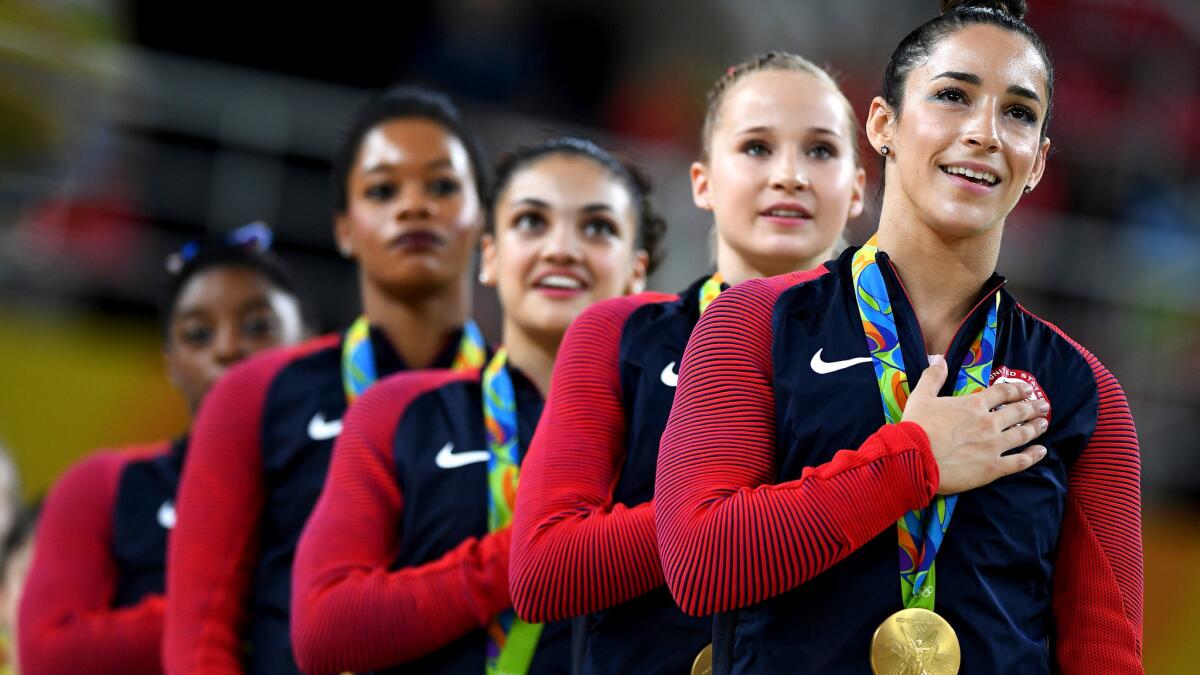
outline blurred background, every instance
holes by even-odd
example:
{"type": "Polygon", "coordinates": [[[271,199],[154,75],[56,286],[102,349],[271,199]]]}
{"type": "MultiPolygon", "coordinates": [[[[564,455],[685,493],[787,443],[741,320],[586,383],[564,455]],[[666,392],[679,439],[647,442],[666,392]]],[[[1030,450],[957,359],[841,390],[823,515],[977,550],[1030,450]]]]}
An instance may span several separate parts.
{"type": "MultiPolygon", "coordinates": [[[[670,221],[669,257],[651,286],[676,291],[707,268],[709,220],[691,204],[686,165],[696,156],[705,90],[726,67],[758,51],[788,49],[833,66],[861,117],[877,89],[887,57],[904,34],[938,10],[934,0],[700,0],[649,2],[629,0],[413,0],[387,4],[343,3],[317,11],[294,4],[260,8],[246,3],[168,3],[145,0],[7,0],[0,4],[0,439],[14,453],[28,497],[41,493],[70,462],[96,448],[178,435],[188,425],[183,402],[166,383],[155,316],[167,279],[163,259],[188,240],[262,219],[276,230],[276,248],[306,284],[326,330],[343,326],[358,312],[353,271],[333,250],[327,162],[353,110],[375,90],[399,80],[447,89],[462,104],[494,157],[515,145],[568,131],[593,137],[639,161],[658,181],[658,204],[670,221]]],[[[1146,657],[1148,672],[1184,673],[1200,655],[1200,455],[1200,6],[1190,0],[1032,0],[1028,20],[1047,41],[1057,71],[1051,159],[1044,180],[1009,220],[1000,269],[1023,304],[1091,348],[1121,380],[1131,401],[1144,455],[1146,566],[1146,657]]],[[[496,336],[495,298],[480,291],[478,318],[496,336]]],[[[875,210],[851,223],[850,241],[860,244],[873,229],[875,210]]],[[[872,188],[879,168],[869,153],[872,188]]]]}

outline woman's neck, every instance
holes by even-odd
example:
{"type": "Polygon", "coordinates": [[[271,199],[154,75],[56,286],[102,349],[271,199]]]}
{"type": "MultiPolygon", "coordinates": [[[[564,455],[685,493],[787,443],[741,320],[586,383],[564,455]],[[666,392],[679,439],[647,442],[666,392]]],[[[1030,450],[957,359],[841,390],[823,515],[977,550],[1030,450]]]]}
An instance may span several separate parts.
{"type": "Polygon", "coordinates": [[[360,283],[364,312],[372,326],[382,331],[395,351],[409,368],[416,369],[432,367],[437,356],[442,352],[449,337],[463,326],[470,316],[471,298],[471,286],[464,282],[451,284],[436,292],[415,298],[397,298],[364,281],[360,283]]]}
{"type": "Polygon", "coordinates": [[[549,397],[553,369],[563,335],[559,333],[536,335],[521,328],[506,317],[503,327],[503,342],[508,354],[508,363],[519,370],[538,388],[544,399],[549,397]]]}
{"type": "Polygon", "coordinates": [[[749,279],[763,278],[798,271],[812,269],[832,257],[832,247],[806,260],[780,264],[773,261],[752,261],[734,251],[732,247],[719,241],[717,253],[717,270],[725,283],[732,287],[749,279]]]}
{"type": "Polygon", "coordinates": [[[885,203],[880,222],[877,241],[879,250],[886,252],[898,270],[926,342],[925,348],[929,354],[945,354],[959,325],[974,305],[982,288],[994,271],[997,262],[1002,224],[978,236],[966,238],[945,236],[916,220],[890,216],[885,203]]]}

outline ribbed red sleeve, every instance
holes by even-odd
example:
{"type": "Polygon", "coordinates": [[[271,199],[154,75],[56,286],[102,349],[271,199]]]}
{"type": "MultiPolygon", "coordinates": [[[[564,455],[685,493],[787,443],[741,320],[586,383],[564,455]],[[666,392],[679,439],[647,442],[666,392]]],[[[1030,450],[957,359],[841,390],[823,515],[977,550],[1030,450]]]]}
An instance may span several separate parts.
{"type": "Polygon", "coordinates": [[[911,422],[883,426],[855,451],[840,450],[829,463],[804,469],[799,479],[775,484],[776,427],[773,382],[771,313],[776,299],[789,286],[818,277],[823,270],[745,282],[721,294],[700,320],[684,355],[675,402],[660,448],[655,498],[657,532],[667,584],[678,605],[690,615],[704,615],[746,606],[793,589],[856,550],[897,520],[907,510],[928,505],[938,485],[938,471],[923,430],[911,422]]]}
{"type": "Polygon", "coordinates": [[[36,548],[19,609],[19,655],[21,672],[33,675],[72,674],[83,672],[101,674],[156,674],[162,672],[160,653],[163,619],[163,596],[150,595],[134,606],[117,609],[110,607],[120,575],[112,551],[114,507],[121,472],[128,462],[167,451],[164,444],[123,452],[105,452],[87,458],[66,473],[49,494],[39,520],[36,548]]]}
{"type": "Polygon", "coordinates": [[[1127,400],[1117,380],[1090,352],[1076,345],[1093,370],[1099,397],[1097,425],[1090,442],[1068,475],[1068,493],[1053,580],[1053,603],[1056,627],[1055,655],[1062,673],[1142,673],[1143,571],[1139,443],[1127,400]]]}
{"type": "Polygon", "coordinates": [[[558,352],[549,400],[522,468],[513,525],[513,556],[511,562],[510,587],[517,614],[528,621],[550,621],[600,610],[634,598],[664,584],[655,536],[651,501],[631,508],[613,503],[612,496],[625,457],[626,423],[621,391],[619,349],[624,324],[633,311],[647,303],[671,300],[675,296],[647,293],[633,297],[614,299],[588,308],[570,327],[558,352]]]}
{"type": "Polygon", "coordinates": [[[397,425],[408,405],[418,396],[453,381],[478,375],[441,371],[400,374],[376,384],[356,402],[347,416],[344,430],[336,442],[325,486],[300,540],[294,566],[291,632],[294,652],[301,670],[314,673],[380,669],[409,661],[440,648],[472,630],[486,626],[492,618],[510,606],[507,579],[510,530],[506,529],[478,538],[468,538],[441,558],[419,566],[388,570],[403,544],[398,528],[404,501],[397,483],[392,448],[397,425]]]}
{"type": "Polygon", "coordinates": [[[188,673],[239,673],[242,669],[242,632],[251,577],[258,553],[258,527],[265,498],[261,442],[264,405],[269,386],[279,371],[298,356],[337,344],[338,336],[330,335],[294,348],[269,352],[235,366],[215,384],[204,400],[193,428],[176,501],[177,522],[168,543],[167,600],[163,653],[166,670],[174,675],[188,673]]]}

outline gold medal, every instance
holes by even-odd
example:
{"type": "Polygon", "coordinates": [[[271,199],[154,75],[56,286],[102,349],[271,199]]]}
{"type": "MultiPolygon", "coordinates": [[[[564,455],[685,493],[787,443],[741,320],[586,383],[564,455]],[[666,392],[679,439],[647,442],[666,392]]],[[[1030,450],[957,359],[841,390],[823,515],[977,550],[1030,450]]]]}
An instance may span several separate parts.
{"type": "Polygon", "coordinates": [[[691,675],[711,675],[712,671],[712,654],[713,648],[711,643],[698,653],[693,663],[691,671],[691,675]]]}
{"type": "Polygon", "coordinates": [[[870,651],[870,662],[875,675],[952,675],[959,672],[961,660],[960,645],[955,632],[946,620],[934,612],[921,608],[906,608],[890,616],[881,623],[873,636],[870,651]]]}

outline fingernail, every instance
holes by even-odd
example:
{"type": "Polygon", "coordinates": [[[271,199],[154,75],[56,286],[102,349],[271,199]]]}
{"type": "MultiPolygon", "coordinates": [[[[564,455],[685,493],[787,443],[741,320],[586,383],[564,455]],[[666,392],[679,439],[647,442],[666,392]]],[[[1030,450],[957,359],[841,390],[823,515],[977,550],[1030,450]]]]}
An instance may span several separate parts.
{"type": "Polygon", "coordinates": [[[1038,412],[1047,413],[1050,409],[1050,405],[1045,401],[1039,401],[1037,407],[1038,412]]]}
{"type": "Polygon", "coordinates": [[[1027,383],[1020,383],[1020,389],[1023,394],[1028,395],[1032,393],[1032,387],[1027,383]]]}
{"type": "Polygon", "coordinates": [[[1045,457],[1047,453],[1047,449],[1045,447],[1041,447],[1038,452],[1038,455],[1039,459],[1045,457]]]}
{"type": "Polygon", "coordinates": [[[945,356],[938,354],[929,355],[929,365],[946,365],[945,356]]]}
{"type": "Polygon", "coordinates": [[[1048,421],[1044,418],[1037,418],[1036,422],[1038,429],[1043,431],[1048,428],[1048,421]]]}

